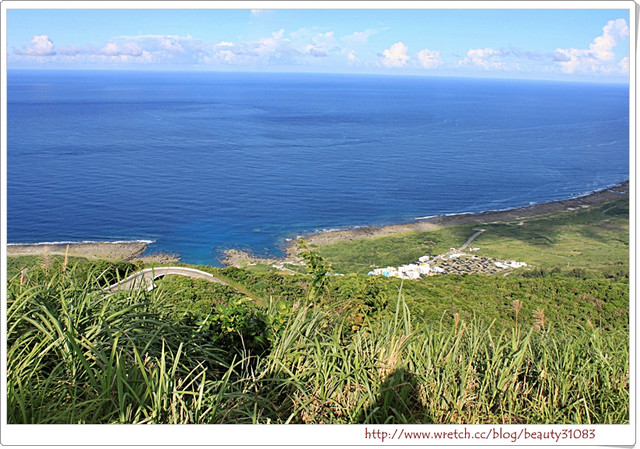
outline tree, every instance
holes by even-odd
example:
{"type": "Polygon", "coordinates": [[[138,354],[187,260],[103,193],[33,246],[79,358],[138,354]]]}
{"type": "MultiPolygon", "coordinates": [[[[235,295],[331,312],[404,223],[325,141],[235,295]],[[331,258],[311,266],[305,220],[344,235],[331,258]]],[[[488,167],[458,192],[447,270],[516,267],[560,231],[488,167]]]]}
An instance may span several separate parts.
{"type": "Polygon", "coordinates": [[[331,267],[329,263],[313,249],[316,248],[316,245],[307,245],[307,242],[303,239],[298,239],[298,248],[302,251],[298,254],[306,261],[307,272],[311,277],[311,282],[308,291],[308,299],[312,302],[321,290],[326,289],[331,273],[331,267]]]}

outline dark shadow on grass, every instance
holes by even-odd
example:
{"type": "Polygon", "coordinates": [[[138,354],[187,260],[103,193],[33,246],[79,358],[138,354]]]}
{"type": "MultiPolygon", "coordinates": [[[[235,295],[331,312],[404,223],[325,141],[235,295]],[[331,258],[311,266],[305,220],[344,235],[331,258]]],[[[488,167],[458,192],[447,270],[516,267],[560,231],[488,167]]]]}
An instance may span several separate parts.
{"type": "Polygon", "coordinates": [[[357,422],[364,424],[386,424],[433,423],[421,401],[419,383],[415,375],[402,367],[391,372],[382,384],[376,402],[364,410],[358,417],[357,422]]]}

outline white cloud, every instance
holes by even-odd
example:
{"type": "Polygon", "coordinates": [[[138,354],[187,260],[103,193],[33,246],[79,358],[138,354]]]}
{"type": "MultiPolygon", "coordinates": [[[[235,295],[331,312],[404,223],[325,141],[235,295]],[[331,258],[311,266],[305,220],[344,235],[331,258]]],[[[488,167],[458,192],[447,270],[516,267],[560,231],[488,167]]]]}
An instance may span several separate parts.
{"type": "Polygon", "coordinates": [[[15,53],[20,55],[35,56],[52,56],[56,54],[55,46],[51,40],[48,35],[35,35],[30,41],[31,46],[25,46],[20,50],[14,50],[15,53]]]}
{"type": "Polygon", "coordinates": [[[629,73],[629,57],[625,57],[621,59],[618,64],[622,73],[629,73]]]}
{"type": "Polygon", "coordinates": [[[305,52],[315,57],[325,57],[337,49],[337,41],[334,36],[332,31],[324,33],[318,33],[314,35],[311,39],[313,43],[305,44],[305,52]]]}
{"type": "Polygon", "coordinates": [[[505,52],[501,50],[496,50],[492,48],[479,48],[477,49],[469,49],[465,58],[459,62],[459,65],[463,65],[470,64],[484,70],[503,70],[507,69],[507,65],[500,58],[505,55],[505,52]]]}
{"type": "Polygon", "coordinates": [[[172,37],[165,37],[160,39],[159,44],[160,44],[160,48],[170,53],[184,53],[186,51],[180,42],[176,39],[172,37]]]}
{"type": "MultiPolygon", "coordinates": [[[[26,45],[19,49],[13,49],[11,60],[24,62],[33,61],[61,64],[129,64],[220,65],[250,66],[257,67],[261,65],[312,65],[328,67],[336,66],[376,64],[389,67],[405,67],[409,59],[406,46],[401,42],[396,43],[375,61],[370,62],[362,61],[363,57],[376,58],[375,54],[347,47],[342,39],[336,38],[334,31],[322,30],[313,27],[300,29],[292,33],[288,33],[282,28],[263,37],[251,40],[208,42],[188,36],[149,34],[145,35],[117,36],[104,43],[97,45],[90,44],[80,47],[75,45],[61,46],[54,46],[52,39],[45,35],[33,37],[30,45],[26,45]]],[[[373,33],[373,31],[367,31],[358,36],[362,39],[373,33]]]]}
{"type": "Polygon", "coordinates": [[[233,42],[228,42],[224,41],[215,45],[215,49],[212,56],[208,54],[204,61],[208,63],[215,62],[222,62],[230,64],[239,64],[246,60],[245,56],[257,56],[257,54],[249,55],[247,51],[244,51],[236,46],[233,42]]]}
{"type": "Polygon", "coordinates": [[[248,43],[248,47],[260,57],[263,62],[279,64],[282,63],[291,63],[293,59],[299,52],[295,49],[293,47],[289,38],[284,37],[285,29],[280,29],[279,31],[275,32],[269,37],[259,39],[256,43],[248,43]]]}
{"type": "Polygon", "coordinates": [[[382,64],[387,67],[405,67],[410,57],[407,55],[408,47],[401,42],[396,42],[398,43],[393,44],[390,48],[383,51],[383,57],[381,61],[382,64]]]}
{"type": "Polygon", "coordinates": [[[326,52],[308,43],[305,47],[305,52],[310,55],[314,57],[327,57],[328,55],[326,52]]]}
{"type": "Polygon", "coordinates": [[[101,54],[108,56],[141,56],[143,52],[142,48],[138,44],[134,42],[117,42],[111,41],[103,46],[101,49],[101,54]]]}
{"type": "Polygon", "coordinates": [[[123,62],[132,63],[193,63],[202,62],[207,45],[200,41],[189,36],[157,35],[119,36],[100,46],[87,45],[83,47],[73,45],[57,47],[47,35],[33,37],[30,47],[24,46],[22,50],[14,50],[14,54],[22,60],[42,60],[46,55],[47,61],[63,63],[119,63],[123,62]]]}
{"type": "Polygon", "coordinates": [[[536,51],[522,50],[511,47],[507,49],[479,48],[469,49],[465,57],[458,62],[459,66],[469,66],[488,71],[525,71],[543,73],[551,73],[561,71],[568,74],[579,73],[593,73],[617,75],[628,73],[629,65],[628,57],[617,59],[615,49],[621,42],[629,37],[629,29],[624,19],[610,20],[603,28],[602,34],[594,39],[588,48],[579,49],[573,48],[558,48],[552,53],[543,53],[536,51]]]}
{"type": "Polygon", "coordinates": [[[218,63],[236,65],[251,64],[262,60],[269,55],[261,55],[257,50],[259,49],[256,43],[237,43],[224,41],[215,45],[211,50],[206,53],[205,62],[208,64],[214,64],[218,63]]]}
{"type": "Polygon", "coordinates": [[[590,45],[590,49],[596,56],[599,59],[607,61],[613,60],[615,56],[612,50],[617,45],[620,38],[625,38],[629,36],[629,29],[624,19],[617,19],[608,22],[603,29],[603,34],[595,38],[593,42],[590,45]]]}
{"type": "Polygon", "coordinates": [[[285,36],[285,30],[281,29],[268,36],[254,41],[242,42],[234,42],[224,41],[214,45],[207,51],[205,62],[211,64],[217,63],[238,65],[265,64],[286,64],[295,62],[295,58],[299,56],[304,52],[304,48],[299,50],[295,48],[291,40],[285,36]]]}
{"type": "Polygon", "coordinates": [[[260,38],[254,46],[255,51],[259,54],[263,55],[267,54],[274,53],[276,49],[283,46],[289,40],[283,39],[284,33],[284,29],[280,29],[279,31],[273,32],[270,37],[260,38]]]}
{"type": "Polygon", "coordinates": [[[417,54],[419,62],[423,67],[428,69],[437,67],[443,64],[443,61],[441,57],[440,51],[436,50],[424,49],[417,54]]]}
{"type": "Polygon", "coordinates": [[[266,48],[274,48],[282,42],[285,30],[281,29],[278,31],[272,33],[271,37],[261,38],[258,42],[266,48]]]}
{"type": "Polygon", "coordinates": [[[360,62],[359,58],[356,55],[354,51],[352,51],[347,54],[347,61],[349,65],[358,65],[360,62]]]}
{"type": "Polygon", "coordinates": [[[357,31],[349,35],[341,37],[341,41],[345,43],[348,47],[360,47],[366,45],[369,37],[377,33],[377,30],[367,29],[363,31],[357,31]]]}
{"type": "Polygon", "coordinates": [[[611,20],[603,27],[603,33],[592,41],[588,49],[566,48],[568,49],[558,48],[554,54],[554,60],[560,66],[562,71],[570,74],[584,72],[617,73],[628,73],[628,58],[623,58],[619,61],[615,60],[614,48],[623,40],[629,37],[629,29],[625,19],[617,19],[611,20]]]}
{"type": "MultiPolygon", "coordinates": [[[[22,47],[12,49],[8,62],[42,62],[62,64],[145,64],[198,65],[233,65],[257,68],[266,65],[308,65],[317,67],[343,69],[350,65],[373,69],[382,67],[415,69],[454,68],[455,63],[446,65],[439,50],[425,48],[410,56],[408,46],[399,41],[379,53],[372,50],[372,36],[385,29],[367,29],[337,36],[334,31],[314,26],[290,32],[281,29],[251,40],[224,41],[214,42],[197,39],[190,36],[166,35],[154,35],[115,36],[106,42],[82,45],[54,45],[54,38],[44,34],[35,35],[22,47]]],[[[553,53],[509,47],[499,48],[472,48],[458,58],[457,67],[466,71],[470,69],[489,71],[513,71],[556,74],[560,72],[605,75],[628,74],[630,62],[628,51],[629,27],[623,18],[607,22],[599,36],[583,48],[557,48],[553,53]]],[[[265,22],[273,10],[251,10],[252,20],[265,22]]]]}
{"type": "Polygon", "coordinates": [[[333,48],[337,46],[337,41],[334,35],[333,30],[325,33],[319,33],[315,36],[312,39],[315,45],[323,48],[328,50],[333,48]]]}
{"type": "Polygon", "coordinates": [[[139,35],[135,36],[118,36],[100,48],[100,52],[95,52],[96,55],[112,57],[106,61],[116,62],[120,61],[146,63],[150,62],[157,63],[193,63],[202,62],[207,46],[201,41],[190,36],[164,35],[139,35]]]}

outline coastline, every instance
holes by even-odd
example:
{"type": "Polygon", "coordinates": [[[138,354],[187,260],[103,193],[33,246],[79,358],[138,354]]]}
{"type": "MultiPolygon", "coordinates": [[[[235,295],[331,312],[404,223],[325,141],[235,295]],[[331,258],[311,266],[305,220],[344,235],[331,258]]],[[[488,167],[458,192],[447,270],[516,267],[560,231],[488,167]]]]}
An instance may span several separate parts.
{"type": "MultiPolygon", "coordinates": [[[[340,242],[348,242],[413,232],[430,231],[446,226],[464,224],[486,224],[503,221],[518,220],[561,211],[571,211],[579,208],[590,207],[615,199],[621,194],[629,191],[629,180],[610,187],[577,197],[522,207],[497,211],[489,211],[475,214],[471,213],[464,213],[420,218],[411,223],[361,227],[356,229],[339,230],[320,232],[302,236],[309,245],[322,246],[340,242]]],[[[247,265],[283,263],[300,264],[301,259],[298,255],[297,240],[292,240],[284,249],[286,256],[282,258],[260,258],[246,252],[232,249],[225,252],[225,257],[221,262],[226,266],[242,267],[247,265]]]]}
{"type": "Polygon", "coordinates": [[[162,253],[145,255],[144,253],[150,241],[116,241],[112,242],[104,241],[89,241],[85,242],[46,242],[30,244],[7,244],[7,256],[37,256],[46,253],[53,255],[65,255],[68,246],[68,255],[74,257],[80,257],[90,259],[97,259],[127,261],[138,261],[162,263],[170,263],[179,261],[179,257],[175,255],[162,253]]]}
{"type": "MultiPolygon", "coordinates": [[[[418,218],[412,223],[360,227],[356,229],[323,231],[302,236],[309,245],[323,246],[339,242],[347,242],[406,233],[435,230],[445,226],[463,224],[485,224],[493,222],[522,219],[560,211],[570,211],[578,208],[594,206],[614,199],[621,194],[629,191],[629,180],[586,195],[568,199],[499,211],[489,211],[476,214],[466,213],[418,218]]],[[[98,259],[132,261],[142,261],[150,263],[172,263],[180,261],[180,255],[162,253],[144,254],[150,241],[132,241],[48,242],[25,244],[7,244],[7,256],[40,255],[47,252],[51,255],[64,255],[68,244],[68,255],[74,257],[83,257],[89,259],[98,259]]],[[[255,256],[247,252],[233,249],[224,252],[224,258],[220,262],[225,266],[242,267],[255,264],[301,264],[302,260],[298,255],[297,239],[292,239],[284,249],[285,256],[280,258],[274,257],[264,258],[255,256]]]]}
{"type": "Polygon", "coordinates": [[[341,241],[349,241],[377,237],[406,232],[433,230],[443,226],[463,224],[484,224],[501,221],[521,219],[565,210],[570,211],[580,207],[597,205],[615,199],[620,194],[629,191],[629,181],[625,181],[614,186],[578,197],[516,208],[497,211],[490,211],[479,213],[463,213],[440,216],[426,217],[411,223],[374,227],[365,227],[351,230],[331,231],[323,233],[313,234],[305,238],[309,243],[321,246],[341,241]]]}

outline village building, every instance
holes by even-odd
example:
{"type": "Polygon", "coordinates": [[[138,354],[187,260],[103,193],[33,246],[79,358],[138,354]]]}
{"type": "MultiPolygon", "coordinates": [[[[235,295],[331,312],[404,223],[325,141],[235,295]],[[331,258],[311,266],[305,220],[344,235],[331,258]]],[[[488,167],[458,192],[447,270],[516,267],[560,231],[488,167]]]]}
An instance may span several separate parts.
{"type": "MultiPolygon", "coordinates": [[[[374,276],[379,275],[387,277],[392,277],[415,280],[427,276],[446,274],[494,274],[502,272],[509,269],[515,269],[528,266],[525,262],[511,261],[506,261],[488,257],[468,254],[456,249],[452,248],[449,252],[433,257],[426,255],[419,258],[418,261],[397,267],[376,268],[367,274],[374,276]]],[[[471,248],[476,251],[479,248],[471,248]]]]}

